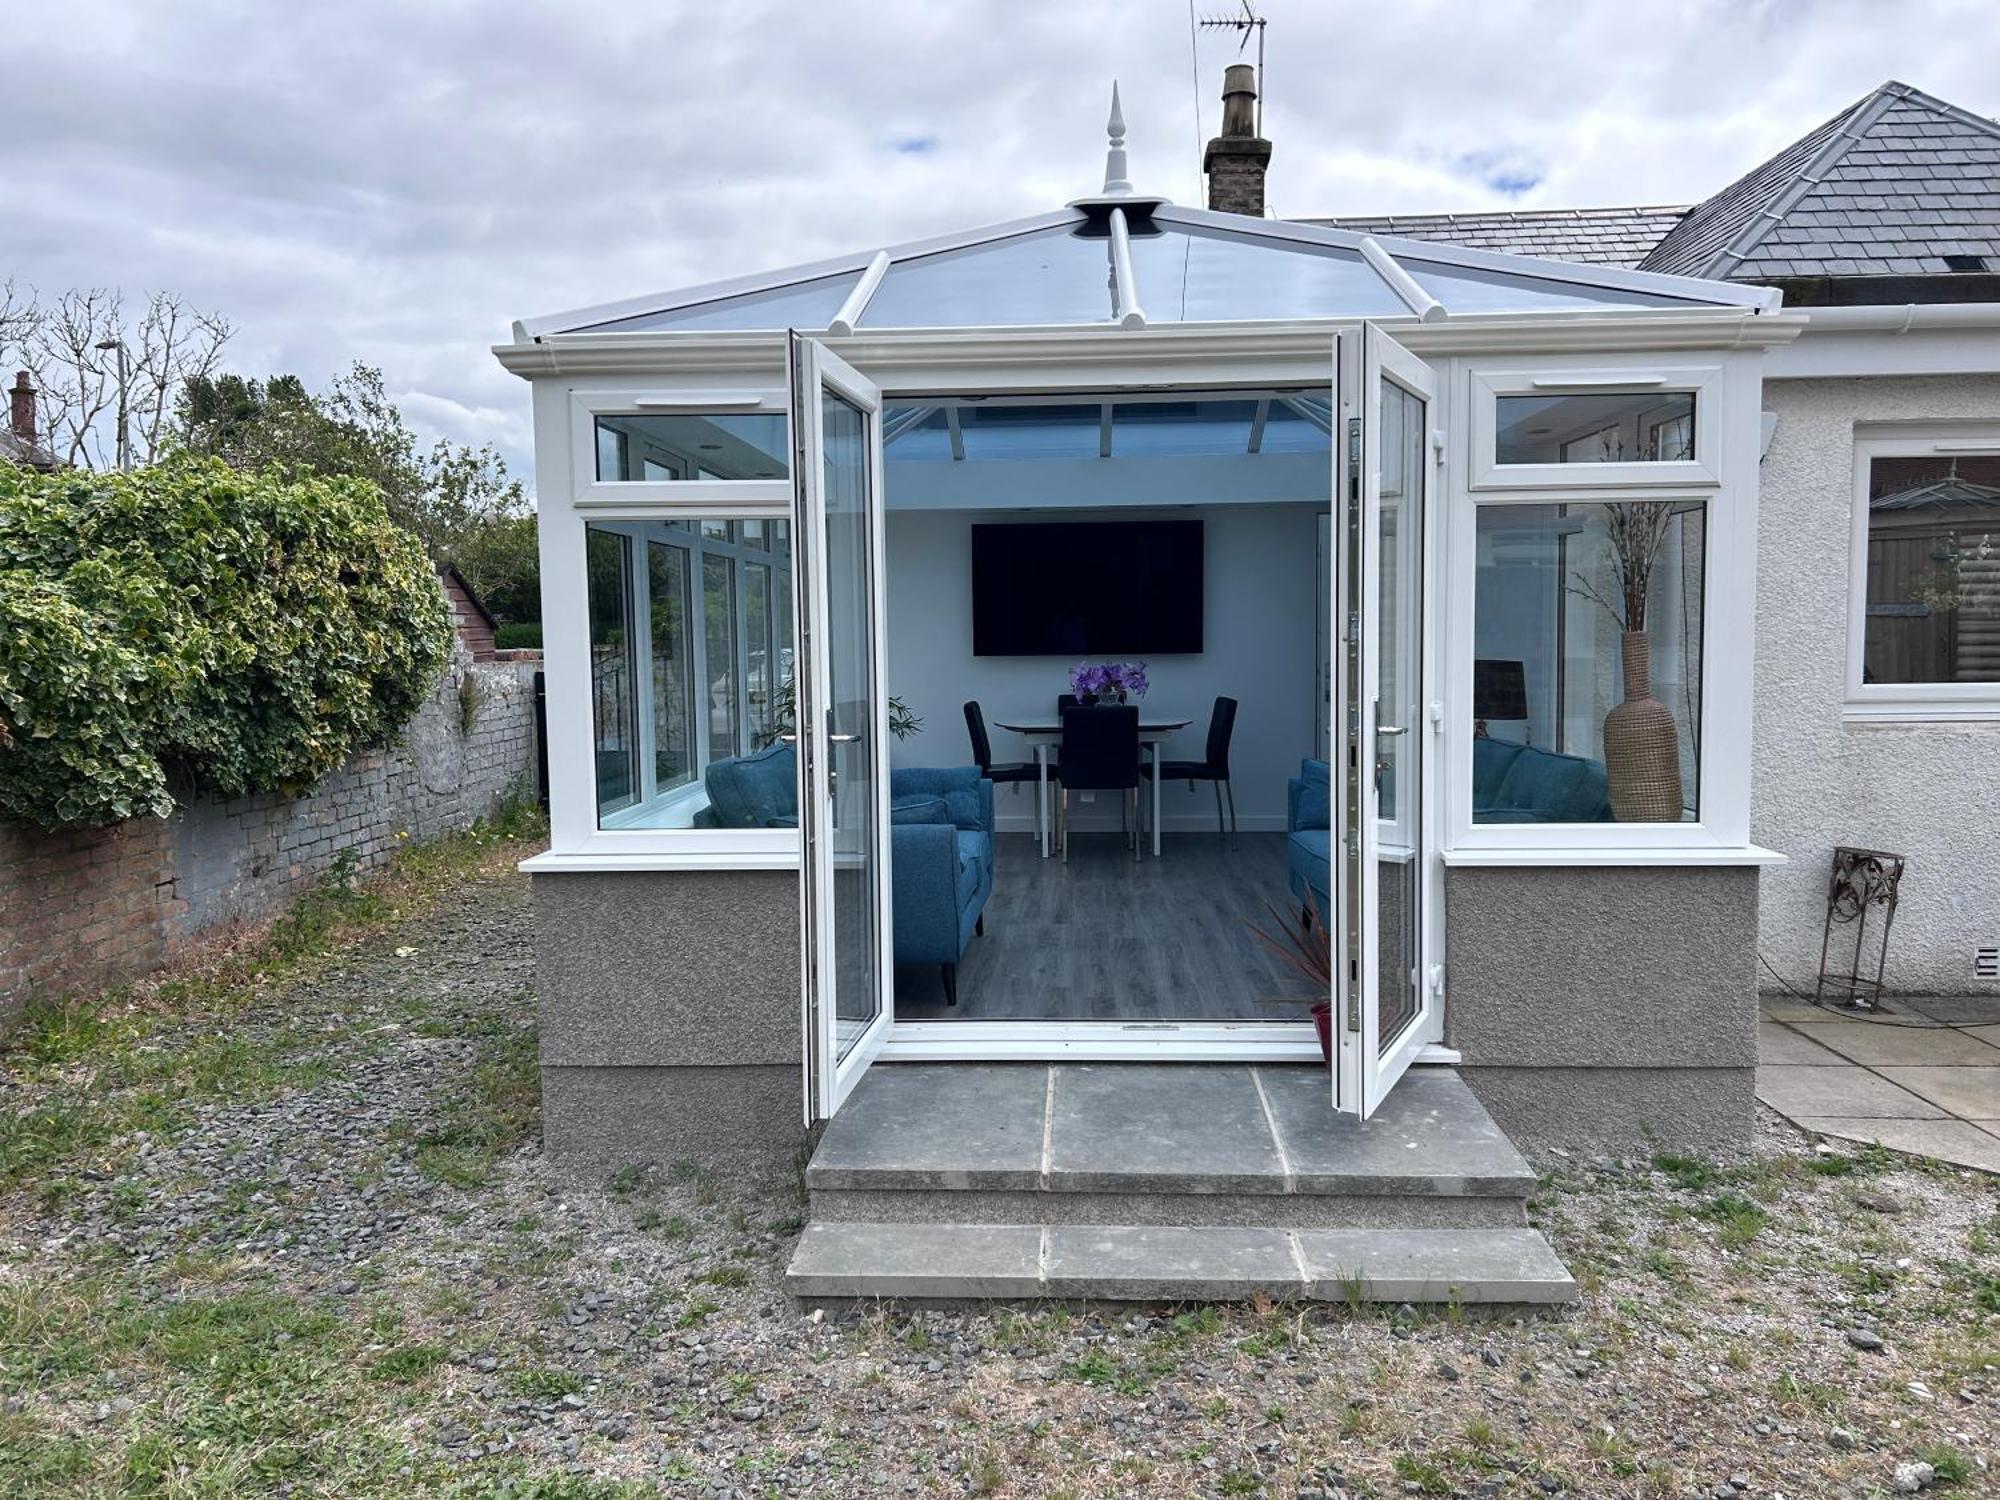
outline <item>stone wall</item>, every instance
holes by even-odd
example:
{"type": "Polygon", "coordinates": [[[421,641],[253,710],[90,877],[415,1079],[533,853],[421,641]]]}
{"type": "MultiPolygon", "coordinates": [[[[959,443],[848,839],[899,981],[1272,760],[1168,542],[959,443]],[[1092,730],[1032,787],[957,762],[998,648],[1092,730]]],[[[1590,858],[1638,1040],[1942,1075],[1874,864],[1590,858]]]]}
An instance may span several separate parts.
{"type": "Polygon", "coordinates": [[[337,864],[349,860],[360,871],[378,867],[404,842],[423,842],[491,813],[511,790],[534,791],[537,753],[532,684],[535,661],[475,664],[461,644],[445,674],[396,747],[362,753],[304,797],[199,798],[166,819],[144,818],[102,829],[57,832],[0,824],[0,1025],[13,1018],[30,995],[92,990],[144,976],[200,939],[275,917],[337,864]]]}

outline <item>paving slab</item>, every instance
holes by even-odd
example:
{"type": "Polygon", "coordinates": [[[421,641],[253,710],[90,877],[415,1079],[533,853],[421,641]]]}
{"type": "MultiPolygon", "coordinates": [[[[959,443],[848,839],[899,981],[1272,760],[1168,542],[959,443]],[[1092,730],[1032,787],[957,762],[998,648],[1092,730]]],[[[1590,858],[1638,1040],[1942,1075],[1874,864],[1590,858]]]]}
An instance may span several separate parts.
{"type": "Polygon", "coordinates": [[[1968,1034],[1990,1045],[2000,1047],[2000,1023],[1993,1024],[1973,1025],[1965,1028],[1968,1034]]]}
{"type": "Polygon", "coordinates": [[[1197,1289],[1204,1297],[1242,1299],[1260,1291],[1275,1296],[1299,1294],[1302,1284],[1300,1265],[1286,1231],[1272,1228],[1056,1225],[1048,1228],[1044,1288],[1048,1296],[1137,1301],[1179,1299],[1197,1289]]]}
{"type": "Polygon", "coordinates": [[[1575,1299],[1576,1284],[1541,1234],[1533,1229],[1408,1231],[1365,1230],[1301,1230],[1294,1235],[1306,1273],[1307,1295],[1315,1300],[1338,1301],[1352,1297],[1372,1301],[1559,1303],[1575,1299]]]}
{"type": "Polygon", "coordinates": [[[1057,1066],[1049,1135],[1048,1186],[1054,1191],[1286,1192],[1289,1182],[1249,1067],[1106,1064],[1057,1066]]]}
{"type": "Polygon", "coordinates": [[[1866,1143],[1989,1172],[2000,1172],[2000,1136],[1969,1122],[1953,1119],[1910,1120],[1805,1116],[1794,1119],[1794,1123],[1811,1132],[1857,1142],[1866,1143]]]}
{"type": "Polygon", "coordinates": [[[1942,1118],[1946,1112],[1863,1067],[1834,1067],[1788,1064],[1760,1064],[1756,1071],[1755,1093],[1761,1101],[1789,1118],[1815,1117],[1929,1119],[1942,1118]]]}
{"type": "Polygon", "coordinates": [[[1960,1027],[2000,1026],[2000,995],[1898,997],[1894,1004],[1938,1022],[1960,1027]]]}
{"type": "Polygon", "coordinates": [[[800,1297],[1019,1298],[1039,1295],[1042,1230],[1034,1226],[813,1223],[806,1225],[786,1274],[787,1289],[800,1297]]]}
{"type": "Polygon", "coordinates": [[[1760,1063],[1851,1066],[1850,1060],[1831,1050],[1789,1026],[1771,1021],[1760,1021],[1758,1031],[1758,1055],[1760,1063]]]}
{"type": "Polygon", "coordinates": [[[1040,1182],[1049,1069],[1044,1064],[980,1064],[972,1067],[961,1064],[881,1064],[871,1067],[828,1124],[807,1168],[808,1185],[817,1188],[1034,1188],[1040,1182]]]}
{"type": "Polygon", "coordinates": [[[1897,1066],[1878,1069],[1884,1076],[1946,1112],[1969,1121],[2000,1121],[2000,1066],[1897,1066]]]}
{"type": "Polygon", "coordinates": [[[1922,1027],[1850,1021],[1834,1021],[1825,1023],[1792,1023],[1799,1034],[1854,1061],[1869,1065],[1939,1065],[2000,1066],[2000,1049],[1951,1027],[1922,1027]]]}
{"type": "Polygon", "coordinates": [[[1535,1186],[1535,1174],[1454,1069],[1411,1068],[1370,1121],[1335,1113],[1330,1106],[1330,1080],[1324,1068],[1266,1066],[1255,1069],[1296,1193],[1435,1194],[1449,1196],[1527,1196],[1535,1186]]]}
{"type": "Polygon", "coordinates": [[[1827,1020],[1827,1013],[1821,1008],[1808,1002],[1792,998],[1773,997],[1760,1000],[1760,1012],[1764,1019],[1788,1023],[1799,1020],[1827,1020]]]}

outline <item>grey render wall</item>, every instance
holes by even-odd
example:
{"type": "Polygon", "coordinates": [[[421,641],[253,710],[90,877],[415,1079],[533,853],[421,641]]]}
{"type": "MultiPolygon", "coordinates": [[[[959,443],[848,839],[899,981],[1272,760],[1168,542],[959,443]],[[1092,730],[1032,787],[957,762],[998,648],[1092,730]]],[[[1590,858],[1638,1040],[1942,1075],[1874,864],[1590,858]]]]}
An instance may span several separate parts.
{"type": "Polygon", "coordinates": [[[2000,942],[2000,723],[1853,726],[1844,722],[1855,424],[1961,418],[2000,420],[2000,376],[1768,381],[1764,406],[1779,419],[1761,481],[1753,830],[1756,841],[1789,856],[1789,865],[1765,872],[1760,942],[1764,958],[1790,983],[1809,987],[1818,967],[1828,866],[1833,846],[1851,843],[1910,855],[1886,975],[1897,990],[1934,993],[2000,993],[2000,983],[1973,979],[1972,946],[2000,942]]]}
{"type": "Polygon", "coordinates": [[[538,872],[534,885],[545,1147],[553,1154],[603,1165],[691,1160],[710,1167],[763,1169],[792,1160],[804,1133],[799,995],[798,885],[795,871],[692,871],[630,873],[538,872]]]}
{"type": "Polygon", "coordinates": [[[1447,873],[1447,1044],[1461,1050],[1463,1075],[1505,1130],[1523,1147],[1630,1150],[1652,1142],[1678,1149],[1719,1152],[1748,1145],[1754,1122],[1753,1087],[1757,1050],[1755,960],[1759,874],[1755,868],[1532,868],[1453,868],[1447,873]]]}

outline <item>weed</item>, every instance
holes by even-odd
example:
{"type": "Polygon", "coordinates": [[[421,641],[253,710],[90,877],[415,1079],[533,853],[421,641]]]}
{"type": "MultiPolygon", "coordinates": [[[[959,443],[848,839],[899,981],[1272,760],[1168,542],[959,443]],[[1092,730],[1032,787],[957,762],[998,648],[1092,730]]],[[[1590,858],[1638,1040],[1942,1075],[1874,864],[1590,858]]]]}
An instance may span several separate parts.
{"type": "Polygon", "coordinates": [[[1938,1483],[1955,1485],[1970,1479],[1975,1471],[1975,1466],[1966,1456],[1948,1445],[1934,1444],[1920,1451],[1918,1458],[1933,1467],[1938,1483]]]}
{"type": "Polygon", "coordinates": [[[435,1344],[415,1344],[392,1350],[379,1357],[369,1368],[368,1373],[374,1379],[391,1383],[406,1384],[421,1380],[444,1362],[447,1356],[444,1348],[435,1344]]]}
{"type": "Polygon", "coordinates": [[[1711,1164],[1697,1158],[1668,1154],[1656,1154],[1652,1159],[1652,1168],[1668,1178],[1677,1188],[1691,1192],[1703,1190],[1724,1179],[1719,1170],[1711,1164]]]}
{"type": "Polygon", "coordinates": [[[532,1367],[514,1372],[508,1383],[515,1394],[528,1399],[551,1401],[558,1400],[565,1395],[581,1392],[584,1386],[582,1378],[573,1371],[554,1367],[532,1367]]]}

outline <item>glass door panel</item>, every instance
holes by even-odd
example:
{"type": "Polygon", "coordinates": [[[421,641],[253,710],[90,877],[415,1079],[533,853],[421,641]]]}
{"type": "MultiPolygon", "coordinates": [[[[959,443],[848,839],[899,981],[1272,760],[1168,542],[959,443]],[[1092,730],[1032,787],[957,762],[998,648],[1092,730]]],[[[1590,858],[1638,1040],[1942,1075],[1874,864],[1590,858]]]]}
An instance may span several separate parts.
{"type": "Polygon", "coordinates": [[[1430,370],[1370,324],[1358,334],[1338,336],[1335,355],[1345,433],[1338,487],[1334,616],[1340,622],[1335,723],[1341,786],[1336,874],[1341,929],[1336,945],[1335,1001],[1339,1040],[1334,1092],[1336,1108],[1369,1117],[1423,1046],[1440,1034],[1427,950],[1431,860],[1426,776],[1432,750],[1426,699],[1425,585],[1435,383],[1430,370]]]}
{"type": "Polygon", "coordinates": [[[791,394],[796,446],[793,579],[800,627],[795,683],[800,764],[808,1118],[829,1117],[886,1037],[891,953],[887,797],[887,711],[883,683],[882,489],[879,391],[813,339],[791,339],[791,394]]]}

